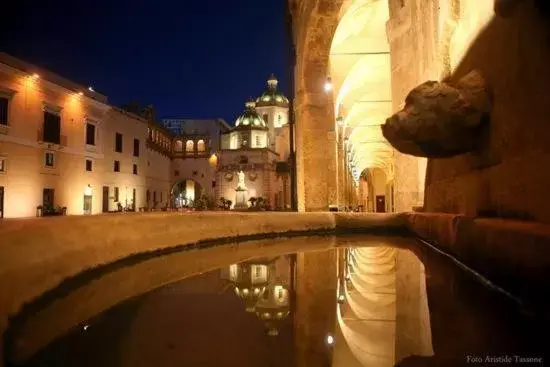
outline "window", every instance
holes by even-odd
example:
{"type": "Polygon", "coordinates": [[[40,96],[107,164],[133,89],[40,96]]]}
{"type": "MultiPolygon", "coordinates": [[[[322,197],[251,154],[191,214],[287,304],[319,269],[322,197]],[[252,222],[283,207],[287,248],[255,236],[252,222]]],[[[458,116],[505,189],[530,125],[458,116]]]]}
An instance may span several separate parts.
{"type": "Polygon", "coordinates": [[[266,123],[267,125],[268,121],[268,114],[264,114],[263,117],[263,119],[266,123]]]}
{"type": "Polygon", "coordinates": [[[122,134],[118,133],[116,133],[115,138],[115,152],[117,152],[122,153],[123,149],[123,141],[122,134]]]}
{"type": "Polygon", "coordinates": [[[156,191],[154,191],[153,194],[153,203],[157,204],[155,203],[157,203],[157,198],[156,191]]]}
{"type": "Polygon", "coordinates": [[[90,123],[86,123],[86,145],[88,145],[95,146],[96,144],[95,140],[96,132],[96,127],[94,124],[90,123]]]}
{"type": "Polygon", "coordinates": [[[2,157],[0,157],[0,173],[5,173],[6,171],[6,158],[2,157]]]}
{"type": "Polygon", "coordinates": [[[56,114],[49,111],[44,111],[44,116],[43,129],[42,140],[47,143],[60,144],[60,127],[61,129],[60,120],[60,115],[56,114]]]}
{"type": "Polygon", "coordinates": [[[135,157],[139,157],[140,151],[140,143],[139,139],[134,139],[133,152],[133,156],[135,157]]]}
{"type": "Polygon", "coordinates": [[[160,192],[160,201],[162,204],[163,200],[163,192],[160,192]]]}
{"type": "Polygon", "coordinates": [[[8,123],[8,102],[9,102],[8,98],[2,97],[0,97],[0,125],[7,125],[8,123]]]}
{"type": "Polygon", "coordinates": [[[114,172],[120,172],[120,162],[116,160],[114,162],[114,172]]]}
{"type": "Polygon", "coordinates": [[[216,186],[216,181],[214,181],[216,180],[212,181],[212,188],[215,188],[216,186]]]}
{"type": "Polygon", "coordinates": [[[88,159],[86,159],[85,164],[86,171],[91,172],[92,170],[92,160],[88,159]]]}
{"type": "Polygon", "coordinates": [[[205,144],[204,139],[203,141],[202,139],[197,142],[197,148],[198,152],[205,152],[205,144]]]}
{"type": "Polygon", "coordinates": [[[45,155],[45,162],[44,162],[46,167],[53,168],[55,164],[54,153],[52,152],[46,152],[45,155]]]}
{"type": "Polygon", "coordinates": [[[179,170],[175,170],[174,172],[174,176],[176,176],[176,177],[180,175],[180,174],[179,170]]]}
{"type": "Polygon", "coordinates": [[[186,145],[186,152],[193,152],[194,150],[194,144],[193,140],[187,140],[186,145]]]}
{"type": "Polygon", "coordinates": [[[119,189],[118,187],[114,187],[114,201],[117,202],[119,201],[119,189]]]}
{"type": "Polygon", "coordinates": [[[256,146],[259,147],[260,147],[261,142],[260,140],[260,136],[257,135],[255,138],[256,142],[256,146]]]}
{"type": "Polygon", "coordinates": [[[282,123],[282,115],[279,114],[278,117],[278,122],[280,126],[282,123]]]}
{"type": "Polygon", "coordinates": [[[133,174],[136,175],[138,174],[138,168],[137,164],[133,164],[133,174]]]}

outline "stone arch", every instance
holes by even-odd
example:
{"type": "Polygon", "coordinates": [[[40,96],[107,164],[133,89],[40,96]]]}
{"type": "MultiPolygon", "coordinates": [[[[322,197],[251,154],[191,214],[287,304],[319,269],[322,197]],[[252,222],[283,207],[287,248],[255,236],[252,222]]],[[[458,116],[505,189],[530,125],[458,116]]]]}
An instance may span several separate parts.
{"type": "Polygon", "coordinates": [[[173,185],[171,189],[171,194],[172,202],[173,206],[179,208],[179,207],[192,206],[195,200],[200,197],[203,191],[202,185],[196,180],[189,178],[184,179],[180,180],[173,185]]]}
{"type": "Polygon", "coordinates": [[[192,152],[194,152],[195,144],[196,143],[192,140],[190,139],[186,141],[185,147],[185,151],[189,153],[192,152]]]}
{"type": "Polygon", "coordinates": [[[196,144],[197,144],[197,151],[202,153],[206,151],[206,144],[204,140],[203,139],[199,139],[201,140],[198,140],[196,144]]]}
{"type": "Polygon", "coordinates": [[[183,144],[182,140],[178,139],[175,142],[174,146],[174,150],[177,152],[182,152],[183,150],[183,144]]]}

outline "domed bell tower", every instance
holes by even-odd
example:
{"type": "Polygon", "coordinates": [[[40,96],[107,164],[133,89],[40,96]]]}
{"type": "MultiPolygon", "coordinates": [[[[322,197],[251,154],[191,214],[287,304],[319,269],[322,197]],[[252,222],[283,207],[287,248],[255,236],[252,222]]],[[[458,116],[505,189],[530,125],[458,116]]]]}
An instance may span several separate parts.
{"type": "Polygon", "coordinates": [[[268,80],[264,92],[256,100],[256,109],[258,113],[263,118],[267,125],[269,130],[269,138],[270,144],[269,148],[279,153],[280,149],[277,145],[277,141],[276,137],[280,133],[283,126],[288,123],[289,113],[289,101],[287,97],[279,91],[277,78],[272,73],[268,80]]]}

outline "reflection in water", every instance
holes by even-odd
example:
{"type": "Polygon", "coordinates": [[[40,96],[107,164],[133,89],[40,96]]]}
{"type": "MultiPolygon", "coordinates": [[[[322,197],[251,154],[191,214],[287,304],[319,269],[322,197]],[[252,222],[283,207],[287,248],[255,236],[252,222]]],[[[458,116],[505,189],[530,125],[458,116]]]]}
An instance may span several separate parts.
{"type": "Polygon", "coordinates": [[[545,339],[536,337],[538,330],[546,328],[542,318],[522,314],[515,303],[491,291],[445,258],[410,240],[351,236],[347,237],[313,237],[262,241],[173,254],[109,272],[20,317],[10,330],[6,351],[9,359],[18,365],[55,367],[118,366],[252,366],[344,367],[367,366],[449,366],[464,365],[466,356],[509,354],[542,357],[549,348],[545,339]]]}
{"type": "Polygon", "coordinates": [[[233,264],[221,270],[221,279],[227,280],[234,288],[236,294],[245,301],[245,310],[248,312],[255,312],[256,316],[265,323],[268,335],[273,336],[277,336],[279,323],[288,317],[290,312],[290,300],[289,287],[291,283],[290,276],[293,267],[291,254],[277,258],[257,260],[246,262],[239,264],[233,264]]]}

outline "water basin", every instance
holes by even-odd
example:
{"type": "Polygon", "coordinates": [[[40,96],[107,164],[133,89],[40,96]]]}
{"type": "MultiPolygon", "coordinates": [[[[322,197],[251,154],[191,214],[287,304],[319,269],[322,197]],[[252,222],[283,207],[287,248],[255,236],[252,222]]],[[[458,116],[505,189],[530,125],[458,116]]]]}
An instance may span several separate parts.
{"type": "Polygon", "coordinates": [[[184,251],[96,269],[67,282],[29,305],[13,319],[4,339],[7,366],[106,366],[158,367],[181,366],[327,366],[348,367],[496,365],[500,363],[543,366],[548,343],[543,336],[548,318],[501,288],[496,287],[452,259],[422,243],[408,238],[355,235],[351,236],[319,236],[258,240],[184,251]]]}

